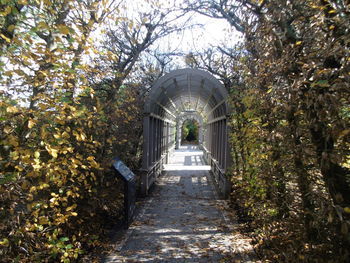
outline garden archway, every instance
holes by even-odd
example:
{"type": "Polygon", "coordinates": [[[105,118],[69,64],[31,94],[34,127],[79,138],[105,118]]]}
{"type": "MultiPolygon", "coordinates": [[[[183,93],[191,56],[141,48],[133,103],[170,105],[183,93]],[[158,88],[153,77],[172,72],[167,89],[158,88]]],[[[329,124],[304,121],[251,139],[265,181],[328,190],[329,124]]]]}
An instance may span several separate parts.
{"type": "Polygon", "coordinates": [[[230,155],[228,147],[228,134],[227,119],[230,109],[228,102],[228,93],[222,83],[209,73],[203,70],[186,68],[173,71],[165,75],[155,82],[151,89],[145,104],[144,111],[143,138],[144,138],[141,188],[142,192],[146,195],[149,189],[161,172],[163,168],[163,164],[167,163],[170,155],[174,149],[179,147],[179,139],[181,139],[181,129],[183,122],[187,119],[195,119],[200,125],[200,139],[199,146],[204,152],[204,156],[207,162],[211,167],[214,177],[216,183],[223,195],[227,195],[229,183],[226,179],[225,173],[230,161],[230,155]]]}

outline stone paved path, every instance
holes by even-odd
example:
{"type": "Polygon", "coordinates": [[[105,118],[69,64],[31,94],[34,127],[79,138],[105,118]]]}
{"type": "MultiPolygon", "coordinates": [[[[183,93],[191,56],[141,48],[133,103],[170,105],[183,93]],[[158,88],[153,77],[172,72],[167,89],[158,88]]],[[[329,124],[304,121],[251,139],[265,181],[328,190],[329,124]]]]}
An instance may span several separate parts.
{"type": "Polygon", "coordinates": [[[202,151],[198,150],[196,146],[182,146],[180,150],[176,151],[169,164],[165,166],[166,173],[158,179],[156,186],[139,217],[130,227],[126,236],[117,249],[105,262],[111,263],[128,262],[143,262],[152,263],[161,262],[178,263],[186,262],[193,263],[198,262],[202,263],[217,262],[252,262],[247,255],[252,252],[248,241],[244,237],[235,235],[231,229],[229,230],[225,217],[220,209],[221,201],[216,198],[209,176],[209,166],[204,164],[202,151]]]}

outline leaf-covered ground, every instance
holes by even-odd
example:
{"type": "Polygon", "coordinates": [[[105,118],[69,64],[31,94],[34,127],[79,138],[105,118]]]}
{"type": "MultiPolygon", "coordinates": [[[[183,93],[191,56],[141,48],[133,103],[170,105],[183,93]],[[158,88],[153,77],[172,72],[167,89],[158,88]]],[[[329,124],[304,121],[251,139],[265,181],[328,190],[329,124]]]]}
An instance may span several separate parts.
{"type": "Polygon", "coordinates": [[[166,167],[166,172],[159,179],[152,194],[145,202],[143,211],[131,226],[126,237],[120,241],[111,255],[107,258],[106,262],[196,262],[249,262],[254,256],[249,238],[237,232],[236,226],[229,219],[225,210],[225,201],[217,200],[210,177],[207,164],[204,166],[202,152],[197,150],[184,150],[185,147],[175,153],[166,167]]]}

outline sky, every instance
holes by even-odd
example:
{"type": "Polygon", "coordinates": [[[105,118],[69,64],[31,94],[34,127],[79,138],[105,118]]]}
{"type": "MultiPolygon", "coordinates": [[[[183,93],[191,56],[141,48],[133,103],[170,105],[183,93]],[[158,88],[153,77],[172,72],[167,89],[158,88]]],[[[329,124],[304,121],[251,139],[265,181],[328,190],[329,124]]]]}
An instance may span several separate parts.
{"type": "MultiPolygon", "coordinates": [[[[238,42],[240,36],[238,32],[233,29],[226,20],[210,18],[206,16],[193,12],[191,12],[182,19],[179,20],[178,25],[189,17],[191,17],[191,23],[201,25],[203,26],[195,26],[194,28],[185,30],[178,34],[175,33],[161,39],[155,43],[153,47],[158,49],[163,52],[177,52],[187,54],[191,52],[196,53],[206,49],[211,46],[217,46],[223,43],[227,46],[233,45],[233,44],[238,42]]],[[[135,0],[126,7],[127,9],[128,17],[137,16],[138,11],[145,12],[154,10],[156,4],[164,8],[169,8],[174,9],[174,6],[182,6],[184,0],[135,0]]],[[[180,60],[176,63],[182,63],[180,60]]]]}
{"type": "MultiPolygon", "coordinates": [[[[210,18],[201,14],[193,13],[191,15],[192,23],[196,24],[200,24],[202,26],[197,26],[192,29],[188,29],[180,34],[175,36],[171,35],[161,40],[164,50],[177,50],[186,54],[191,53],[197,53],[206,49],[212,46],[218,46],[223,45],[223,43],[227,46],[233,45],[238,42],[240,38],[240,34],[232,28],[226,20],[222,19],[218,19],[210,18]]],[[[177,63],[184,64],[184,60],[178,59],[177,63]]]]}

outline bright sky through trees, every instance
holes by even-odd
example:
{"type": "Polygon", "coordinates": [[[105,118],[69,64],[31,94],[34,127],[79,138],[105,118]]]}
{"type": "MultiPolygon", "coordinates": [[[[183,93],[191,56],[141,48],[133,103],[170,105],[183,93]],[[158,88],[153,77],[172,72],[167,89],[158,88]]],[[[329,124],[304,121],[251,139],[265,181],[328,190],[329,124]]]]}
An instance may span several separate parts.
{"type": "MultiPolygon", "coordinates": [[[[169,53],[180,53],[184,54],[200,52],[211,46],[216,46],[225,45],[232,46],[239,41],[241,34],[231,27],[227,21],[223,19],[215,19],[193,12],[189,12],[175,22],[176,27],[180,25],[186,21],[187,28],[179,32],[173,33],[157,40],[151,48],[152,49],[157,49],[158,52],[169,53]]],[[[157,8],[160,10],[165,10],[169,9],[178,11],[172,14],[174,17],[182,12],[181,8],[185,5],[182,0],[167,1],[165,2],[137,0],[125,5],[124,15],[130,19],[136,19],[139,14],[143,12],[148,12],[157,8]]],[[[174,62],[179,67],[184,67],[185,65],[183,57],[174,58],[174,62]]]]}

